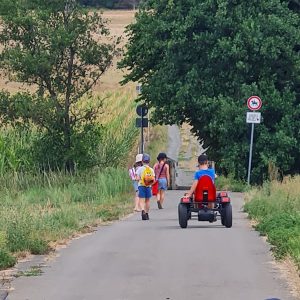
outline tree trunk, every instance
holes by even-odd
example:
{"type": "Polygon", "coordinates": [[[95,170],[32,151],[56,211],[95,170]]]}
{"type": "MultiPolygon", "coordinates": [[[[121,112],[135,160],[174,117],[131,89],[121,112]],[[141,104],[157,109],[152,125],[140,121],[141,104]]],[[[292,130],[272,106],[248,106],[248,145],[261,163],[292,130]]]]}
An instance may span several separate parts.
{"type": "Polygon", "coordinates": [[[70,105],[72,81],[73,69],[75,53],[73,48],[70,48],[70,57],[68,65],[68,74],[67,87],[65,100],[65,104],[64,129],[64,137],[65,149],[67,157],[65,161],[65,170],[68,172],[73,173],[75,169],[75,166],[74,159],[70,157],[71,152],[72,148],[71,138],[72,134],[70,120],[70,105]]]}

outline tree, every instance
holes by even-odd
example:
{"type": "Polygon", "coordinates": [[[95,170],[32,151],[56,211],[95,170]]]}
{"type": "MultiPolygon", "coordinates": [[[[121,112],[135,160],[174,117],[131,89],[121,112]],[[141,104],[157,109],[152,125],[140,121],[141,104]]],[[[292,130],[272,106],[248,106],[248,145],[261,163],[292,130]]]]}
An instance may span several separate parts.
{"type": "Polygon", "coordinates": [[[211,158],[217,161],[218,168],[225,174],[232,173],[238,178],[246,178],[249,143],[249,127],[245,121],[247,97],[258,94],[263,100],[263,123],[256,127],[253,169],[254,179],[259,182],[266,178],[268,165],[273,163],[284,173],[300,172],[300,130],[299,113],[300,107],[299,48],[300,43],[299,16],[291,6],[290,1],[271,0],[237,1],[221,0],[208,0],[202,1],[190,0],[166,1],[148,0],[137,16],[136,22],[127,28],[129,39],[126,56],[119,66],[130,71],[123,82],[139,81],[143,86],[141,101],[155,108],[153,120],[159,123],[170,124],[188,122],[211,158]]]}
{"type": "Polygon", "coordinates": [[[92,125],[100,108],[93,105],[88,100],[91,90],[101,76],[110,66],[114,57],[118,52],[117,46],[118,41],[111,38],[105,22],[99,13],[92,13],[82,9],[76,0],[50,0],[46,2],[41,0],[3,0],[0,7],[1,15],[0,40],[4,47],[1,54],[1,67],[11,79],[31,85],[36,91],[32,93],[19,93],[13,96],[4,91],[0,96],[0,103],[2,118],[7,121],[28,121],[32,122],[45,133],[40,143],[47,161],[45,163],[53,167],[65,166],[66,170],[74,171],[74,163],[79,153],[88,151],[87,146],[95,142],[92,132],[96,134],[98,130],[92,125]]]}

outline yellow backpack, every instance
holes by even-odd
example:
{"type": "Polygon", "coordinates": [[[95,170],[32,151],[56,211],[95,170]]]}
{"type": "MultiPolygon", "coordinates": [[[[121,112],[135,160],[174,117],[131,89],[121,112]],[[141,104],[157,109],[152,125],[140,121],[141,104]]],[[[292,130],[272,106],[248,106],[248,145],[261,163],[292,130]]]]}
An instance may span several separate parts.
{"type": "Polygon", "coordinates": [[[150,167],[149,166],[145,166],[145,168],[142,174],[141,179],[142,185],[147,186],[151,186],[155,181],[155,176],[154,178],[153,173],[150,167]]]}

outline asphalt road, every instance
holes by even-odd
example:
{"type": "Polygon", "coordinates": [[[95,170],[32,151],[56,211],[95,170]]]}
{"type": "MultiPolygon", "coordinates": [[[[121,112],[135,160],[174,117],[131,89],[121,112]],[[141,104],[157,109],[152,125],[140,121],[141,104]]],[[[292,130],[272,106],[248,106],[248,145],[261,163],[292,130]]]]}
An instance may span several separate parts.
{"type": "Polygon", "coordinates": [[[165,209],[158,210],[153,200],[149,221],[141,221],[139,214],[135,214],[123,220],[101,228],[93,234],[73,241],[70,246],[59,252],[59,257],[43,268],[44,274],[37,277],[20,277],[11,283],[15,290],[8,295],[8,300],[168,300],[258,300],[273,299],[292,300],[286,284],[280,277],[280,273],[272,262],[268,246],[250,226],[245,214],[241,212],[242,202],[242,194],[231,194],[234,208],[234,220],[232,229],[223,228],[219,222],[212,224],[191,220],[187,229],[182,229],[178,226],[177,213],[177,202],[183,191],[169,191],[165,209]]]}

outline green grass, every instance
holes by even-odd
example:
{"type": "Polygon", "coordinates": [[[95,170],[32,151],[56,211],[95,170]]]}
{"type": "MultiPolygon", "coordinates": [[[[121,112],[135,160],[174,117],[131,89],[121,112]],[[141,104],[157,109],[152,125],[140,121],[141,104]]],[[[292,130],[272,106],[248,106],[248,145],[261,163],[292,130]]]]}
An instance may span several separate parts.
{"type": "Polygon", "coordinates": [[[19,278],[17,277],[26,276],[24,277],[38,276],[42,275],[43,272],[40,266],[32,266],[29,270],[25,271],[20,271],[15,274],[14,277],[19,278]]]}
{"type": "Polygon", "coordinates": [[[217,190],[225,190],[235,192],[245,192],[248,188],[245,182],[234,179],[232,176],[224,177],[226,176],[218,176],[216,179],[216,186],[217,190]]]}
{"type": "Polygon", "coordinates": [[[300,271],[300,176],[298,176],[293,178],[287,179],[282,183],[275,182],[265,183],[261,189],[253,190],[249,192],[247,196],[249,200],[245,205],[245,211],[249,213],[249,216],[257,221],[256,229],[263,235],[267,237],[269,242],[273,245],[274,256],[280,259],[289,256],[294,260],[300,271]]]}
{"type": "Polygon", "coordinates": [[[16,261],[16,259],[8,250],[4,249],[1,249],[0,247],[0,270],[15,266],[16,261]]]}
{"type": "Polygon", "coordinates": [[[22,252],[29,252],[33,254],[43,254],[51,250],[50,244],[69,238],[78,232],[84,231],[91,225],[96,225],[102,222],[115,220],[131,211],[132,207],[129,195],[131,184],[126,170],[108,168],[104,170],[95,170],[73,176],[56,173],[33,175],[12,175],[5,178],[0,178],[0,196],[2,200],[2,206],[0,212],[0,270],[15,264],[13,255],[22,252]]]}
{"type": "Polygon", "coordinates": [[[161,152],[166,152],[167,150],[168,136],[168,131],[167,126],[161,126],[157,125],[157,126],[151,128],[150,141],[151,141],[147,146],[146,144],[145,152],[149,154],[150,154],[151,160],[151,165],[155,164],[157,160],[156,159],[157,155],[161,152]]]}
{"type": "Polygon", "coordinates": [[[39,137],[37,132],[33,127],[24,131],[18,131],[13,128],[1,128],[0,133],[0,197],[1,201],[0,220],[0,270],[13,266],[16,262],[16,257],[25,253],[44,254],[48,252],[58,243],[70,238],[80,232],[85,232],[100,223],[115,220],[132,211],[131,195],[132,187],[126,168],[128,157],[138,137],[134,122],[135,112],[135,105],[132,95],[127,92],[108,93],[103,104],[106,114],[100,115],[98,121],[103,127],[103,133],[97,153],[98,166],[84,171],[76,171],[74,175],[68,175],[61,171],[53,172],[42,172],[37,169],[31,155],[30,145],[39,137]]]}

